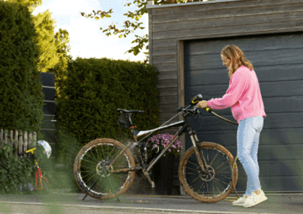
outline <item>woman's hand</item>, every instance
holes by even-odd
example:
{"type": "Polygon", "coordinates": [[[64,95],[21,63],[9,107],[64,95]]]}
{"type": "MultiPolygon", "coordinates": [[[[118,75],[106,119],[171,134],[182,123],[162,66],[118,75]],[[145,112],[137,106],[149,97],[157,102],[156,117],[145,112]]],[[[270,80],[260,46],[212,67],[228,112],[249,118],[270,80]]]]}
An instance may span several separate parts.
{"type": "Polygon", "coordinates": [[[209,107],[207,105],[207,101],[205,100],[200,101],[197,105],[197,107],[202,108],[204,108],[202,109],[209,107]]]}

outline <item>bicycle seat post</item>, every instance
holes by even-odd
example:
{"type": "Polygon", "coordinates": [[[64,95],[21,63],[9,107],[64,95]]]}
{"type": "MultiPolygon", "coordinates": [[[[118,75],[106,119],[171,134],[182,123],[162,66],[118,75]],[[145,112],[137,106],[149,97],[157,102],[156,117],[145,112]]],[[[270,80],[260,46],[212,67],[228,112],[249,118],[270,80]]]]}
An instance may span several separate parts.
{"type": "Polygon", "coordinates": [[[127,115],[130,123],[130,126],[134,126],[132,120],[131,121],[132,113],[128,113],[127,115]]]}

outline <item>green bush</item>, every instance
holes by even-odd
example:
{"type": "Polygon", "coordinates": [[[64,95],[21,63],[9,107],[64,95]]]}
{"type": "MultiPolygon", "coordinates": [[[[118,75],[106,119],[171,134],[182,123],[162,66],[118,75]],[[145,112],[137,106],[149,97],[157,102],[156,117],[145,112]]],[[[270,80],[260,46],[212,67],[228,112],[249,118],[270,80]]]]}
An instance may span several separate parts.
{"type": "Polygon", "coordinates": [[[0,127],[9,130],[27,130],[28,132],[35,131],[40,135],[40,131],[43,115],[43,101],[44,95],[42,92],[42,85],[37,68],[38,54],[37,39],[32,17],[27,7],[17,3],[11,3],[0,1],[0,86],[0,98],[1,102],[0,109],[0,127]]]}
{"type": "Polygon", "coordinates": [[[19,185],[26,185],[33,180],[34,164],[32,159],[26,158],[20,158],[13,155],[14,148],[9,144],[3,144],[0,150],[0,194],[22,194],[19,189],[19,185]]]}
{"type": "MultiPolygon", "coordinates": [[[[83,145],[97,138],[112,137],[116,137],[119,132],[120,128],[117,122],[120,113],[116,111],[119,108],[145,110],[145,114],[135,114],[132,118],[134,124],[140,129],[147,129],[159,126],[159,119],[158,96],[159,92],[156,88],[158,71],[156,71],[154,66],[147,64],[120,60],[98,59],[93,58],[87,59],[77,58],[76,60],[69,63],[68,68],[67,77],[62,83],[61,94],[61,98],[57,99],[58,103],[56,107],[57,120],[61,123],[63,127],[67,127],[68,132],[77,139],[81,145],[83,145]]],[[[129,133],[129,130],[123,130],[122,134],[129,133]]],[[[59,142],[60,145],[64,142],[59,142]]]]}

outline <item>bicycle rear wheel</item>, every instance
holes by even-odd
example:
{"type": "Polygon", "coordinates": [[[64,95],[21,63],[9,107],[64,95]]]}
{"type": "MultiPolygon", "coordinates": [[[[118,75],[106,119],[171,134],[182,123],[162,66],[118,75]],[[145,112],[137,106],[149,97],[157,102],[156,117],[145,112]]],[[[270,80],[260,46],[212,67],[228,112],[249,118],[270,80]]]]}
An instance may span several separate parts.
{"type": "Polygon", "coordinates": [[[230,194],[233,189],[232,182],[232,173],[234,170],[234,185],[235,187],[238,179],[238,168],[236,163],[233,171],[233,166],[234,158],[232,154],[224,147],[218,144],[210,142],[202,142],[196,146],[198,146],[199,151],[203,150],[203,153],[208,166],[208,169],[212,171],[209,175],[203,174],[195,154],[194,147],[189,148],[185,153],[180,162],[179,167],[179,178],[182,185],[186,193],[196,200],[200,202],[209,203],[214,203],[223,200],[230,194]]]}
{"type": "Polygon", "coordinates": [[[102,138],[100,139],[95,139],[84,146],[79,152],[74,161],[74,172],[75,180],[80,189],[85,192],[89,190],[89,195],[95,198],[104,200],[116,197],[126,192],[133,182],[135,175],[135,171],[130,171],[122,173],[111,173],[110,171],[128,168],[135,168],[135,162],[133,156],[127,148],[112,165],[109,171],[105,169],[107,165],[108,167],[117,156],[125,147],[123,144],[113,139],[102,138]],[[95,186],[91,187],[95,182],[95,186]]]}

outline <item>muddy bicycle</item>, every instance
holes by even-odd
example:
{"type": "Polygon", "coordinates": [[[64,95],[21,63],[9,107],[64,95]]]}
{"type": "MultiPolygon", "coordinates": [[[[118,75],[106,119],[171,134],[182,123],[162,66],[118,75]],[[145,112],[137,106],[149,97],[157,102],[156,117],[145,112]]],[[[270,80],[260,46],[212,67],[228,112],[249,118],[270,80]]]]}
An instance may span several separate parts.
{"type": "Polygon", "coordinates": [[[178,170],[180,183],[187,194],[197,201],[207,203],[214,203],[225,199],[233,190],[236,185],[238,178],[238,168],[233,156],[226,148],[219,144],[213,142],[199,141],[196,133],[191,127],[187,117],[199,115],[199,110],[196,105],[203,98],[200,94],[193,98],[187,107],[179,107],[177,115],[182,114],[183,120],[178,122],[167,125],[164,124],[157,128],[151,130],[141,131],[136,130],[131,118],[132,114],[141,113],[144,111],[136,110],[116,109],[120,112],[119,123],[125,127],[130,129],[135,140],[129,141],[126,145],[116,140],[107,138],[99,138],[92,141],[82,147],[76,157],[74,163],[74,174],[75,180],[80,189],[87,193],[83,200],[88,195],[100,200],[115,198],[127,191],[132,184],[135,178],[136,172],[142,172],[154,188],[155,185],[150,176],[152,168],[155,164],[184,132],[188,133],[193,146],[186,150],[180,161],[178,170]],[[146,137],[157,131],[182,126],[180,128],[162,151],[152,160],[148,162],[146,145],[143,141],[146,137]],[[143,135],[148,135],[139,141],[136,140],[143,135]]]}

